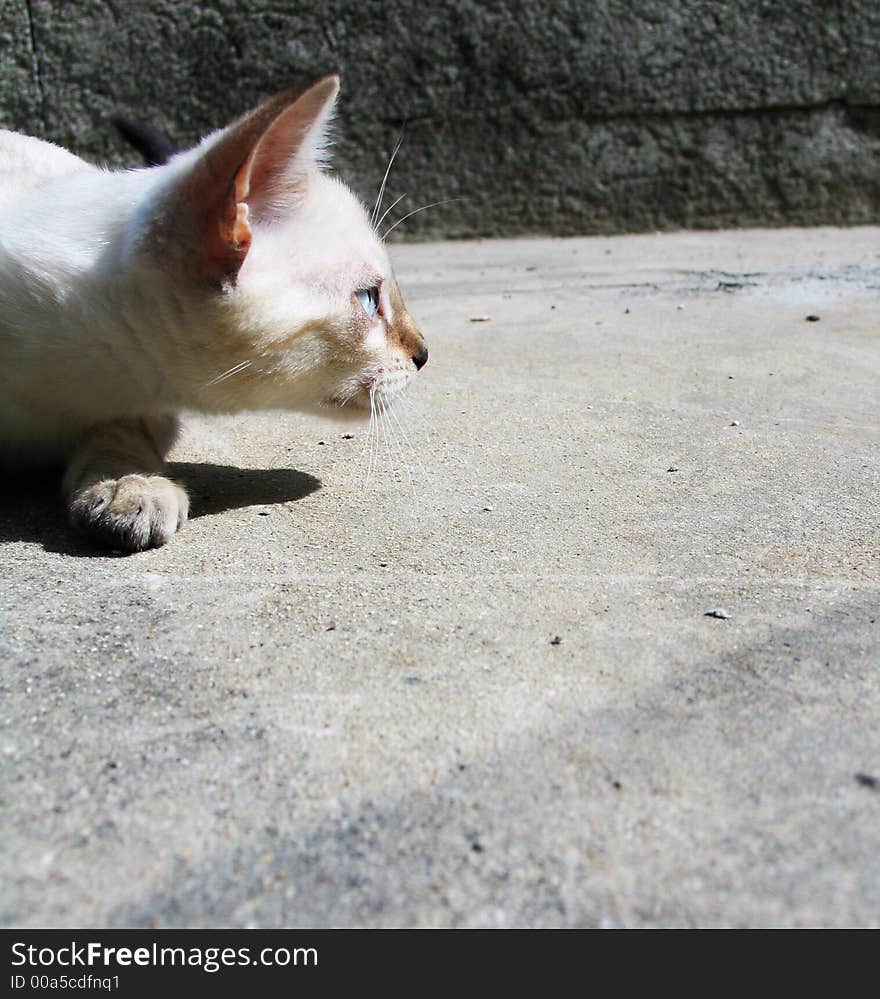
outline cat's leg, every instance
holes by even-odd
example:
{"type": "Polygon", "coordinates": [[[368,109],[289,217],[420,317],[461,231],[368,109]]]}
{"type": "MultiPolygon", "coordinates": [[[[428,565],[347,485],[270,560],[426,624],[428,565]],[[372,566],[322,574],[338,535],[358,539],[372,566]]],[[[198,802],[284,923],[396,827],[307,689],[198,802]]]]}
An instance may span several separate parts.
{"type": "Polygon", "coordinates": [[[101,544],[132,551],[161,546],[187,521],[188,497],[181,487],[160,474],[165,468],[164,458],[176,438],[179,427],[175,417],[151,417],[113,421],[95,426],[82,439],[70,457],[64,479],[64,490],[71,522],[101,544]]]}

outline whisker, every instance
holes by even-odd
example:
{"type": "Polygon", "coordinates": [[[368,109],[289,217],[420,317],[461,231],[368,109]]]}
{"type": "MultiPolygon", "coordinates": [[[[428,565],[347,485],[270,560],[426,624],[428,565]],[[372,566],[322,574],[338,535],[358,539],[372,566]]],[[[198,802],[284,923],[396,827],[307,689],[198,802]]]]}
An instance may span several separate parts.
{"type": "MultiPolygon", "coordinates": [[[[393,415],[398,416],[396,410],[398,402],[403,408],[399,415],[401,430],[407,438],[428,489],[422,489],[419,499],[420,517],[427,522],[429,515],[439,516],[441,504],[440,493],[421,459],[419,450],[413,445],[406,428],[412,429],[414,437],[422,442],[422,453],[429,446],[432,458],[436,461],[448,460],[449,452],[449,443],[444,440],[436,440],[436,427],[428,417],[423,401],[416,396],[404,393],[397,398],[393,415]]],[[[466,474],[473,472],[466,463],[458,461],[461,472],[466,474]]]]}
{"type": "Polygon", "coordinates": [[[376,416],[373,422],[373,447],[371,460],[372,462],[372,471],[378,474],[379,468],[379,456],[382,449],[382,429],[380,425],[379,406],[379,402],[377,398],[373,403],[375,410],[376,416]]]}
{"type": "Polygon", "coordinates": [[[413,445],[408,435],[405,427],[393,407],[389,407],[389,411],[390,415],[396,423],[405,441],[416,461],[427,485],[431,485],[431,480],[422,462],[419,454],[417,450],[413,445]]]}
{"type": "MultiPolygon", "coordinates": [[[[394,406],[389,404],[388,411],[394,423],[390,423],[392,433],[400,451],[400,459],[403,463],[414,499],[417,498],[416,481],[413,475],[413,465],[403,445],[403,443],[394,427],[395,422],[401,430],[403,429],[400,425],[400,419],[394,411],[394,406]]],[[[413,449],[413,445],[406,441],[406,445],[409,449],[409,454],[415,456],[416,462],[420,459],[413,449]]]]}
{"type": "Polygon", "coordinates": [[[370,419],[367,428],[367,433],[365,434],[364,443],[361,452],[360,458],[363,463],[366,458],[371,437],[372,423],[372,410],[371,408],[370,419]]]}
{"type": "Polygon", "coordinates": [[[399,197],[388,207],[372,228],[376,231],[387,216],[401,200],[407,196],[405,193],[399,197]]]}
{"type": "MultiPolygon", "coordinates": [[[[396,448],[401,465],[406,472],[409,479],[414,498],[417,497],[416,489],[409,462],[407,461],[403,446],[395,430],[390,418],[387,422],[388,430],[396,448]]],[[[393,406],[390,402],[386,402],[384,409],[385,415],[397,419],[393,410],[393,406]]]]}
{"type": "Polygon", "coordinates": [[[383,241],[387,239],[388,235],[396,228],[412,216],[427,209],[462,200],[461,198],[451,198],[425,205],[410,212],[394,223],[381,237],[383,241]]]}
{"type": "Polygon", "coordinates": [[[384,415],[384,410],[381,398],[378,405],[379,423],[382,433],[382,437],[388,457],[388,467],[392,477],[394,473],[394,455],[389,440],[386,421],[384,415]]]}
{"type": "Polygon", "coordinates": [[[207,382],[205,386],[212,386],[232,376],[245,369],[251,365],[251,360],[245,360],[234,365],[226,371],[207,382]]]}
{"type": "Polygon", "coordinates": [[[371,386],[370,393],[370,418],[367,437],[365,444],[365,450],[369,447],[369,453],[367,470],[365,480],[365,489],[369,484],[372,473],[374,461],[374,431],[376,423],[375,396],[375,389],[371,386]]]}
{"type": "Polygon", "coordinates": [[[401,133],[395,146],[388,163],[380,188],[376,203],[372,212],[370,220],[371,227],[375,230],[376,226],[375,221],[380,211],[385,189],[392,165],[401,147],[403,139],[403,127],[401,133]]]}

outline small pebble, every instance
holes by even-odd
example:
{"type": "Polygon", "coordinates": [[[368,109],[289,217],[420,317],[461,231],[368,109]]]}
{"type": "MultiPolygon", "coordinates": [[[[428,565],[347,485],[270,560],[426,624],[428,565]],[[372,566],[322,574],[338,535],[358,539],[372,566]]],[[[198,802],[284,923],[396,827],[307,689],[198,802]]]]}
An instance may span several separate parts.
{"type": "Polygon", "coordinates": [[[731,427],[739,426],[739,421],[737,420],[732,420],[730,424],[731,427]]]}
{"type": "Polygon", "coordinates": [[[355,435],[348,433],[342,435],[342,439],[347,440],[353,439],[355,435]]]}
{"type": "Polygon", "coordinates": [[[494,508],[491,505],[487,505],[482,508],[484,513],[485,512],[492,512],[494,508]]]}
{"type": "Polygon", "coordinates": [[[880,790],[880,778],[864,773],[856,773],[854,777],[858,784],[862,786],[867,787],[873,790],[880,790]]]}
{"type": "Polygon", "coordinates": [[[669,472],[676,472],[679,470],[678,466],[671,465],[667,470],[669,472]]]}
{"type": "Polygon", "coordinates": [[[727,610],[720,608],[716,608],[705,612],[704,616],[725,620],[729,619],[731,615],[727,610]]]}
{"type": "Polygon", "coordinates": [[[562,640],[560,636],[556,635],[550,642],[551,645],[557,646],[561,644],[562,640]]]}
{"type": "Polygon", "coordinates": [[[805,317],[806,321],[811,322],[815,322],[820,321],[820,316],[814,314],[810,314],[805,317]]]}

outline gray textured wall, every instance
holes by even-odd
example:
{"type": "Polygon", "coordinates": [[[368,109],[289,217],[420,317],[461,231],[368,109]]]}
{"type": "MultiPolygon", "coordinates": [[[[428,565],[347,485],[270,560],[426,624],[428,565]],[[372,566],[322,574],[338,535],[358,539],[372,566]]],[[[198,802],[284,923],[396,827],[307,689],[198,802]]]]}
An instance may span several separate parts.
{"type": "Polygon", "coordinates": [[[332,68],[341,70],[344,87],[336,162],[341,173],[370,201],[404,120],[406,138],[388,189],[395,197],[406,190],[408,206],[456,196],[464,199],[416,216],[405,226],[410,235],[481,235],[545,232],[562,234],[726,225],[879,221],[880,217],[880,1],[633,0],[416,3],[412,0],[303,0],[296,2],[197,0],[144,2],[3,0],[0,33],[0,124],[54,139],[89,157],[133,163],[107,121],[119,109],[163,126],[185,142],[234,117],[264,95],[332,68]]]}

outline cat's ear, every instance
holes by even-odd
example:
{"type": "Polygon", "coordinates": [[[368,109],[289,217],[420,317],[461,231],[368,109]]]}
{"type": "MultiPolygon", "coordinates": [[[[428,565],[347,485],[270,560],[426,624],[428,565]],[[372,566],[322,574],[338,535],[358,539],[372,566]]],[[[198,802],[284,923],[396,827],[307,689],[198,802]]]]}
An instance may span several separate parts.
{"type": "Polygon", "coordinates": [[[178,235],[188,229],[187,241],[195,240],[195,244],[183,249],[198,276],[213,283],[232,283],[246,256],[252,237],[251,222],[270,222],[295,209],[308,173],[318,167],[340,81],[335,74],[324,77],[304,90],[289,90],[274,96],[219,133],[205,141],[174,186],[166,218],[177,216],[174,227],[178,235]]]}
{"type": "Polygon", "coordinates": [[[321,165],[327,141],[327,132],[339,86],[339,78],[335,74],[323,78],[298,95],[292,102],[283,105],[283,109],[261,136],[245,168],[248,173],[250,214],[259,221],[272,221],[294,207],[304,176],[321,165]]]}

